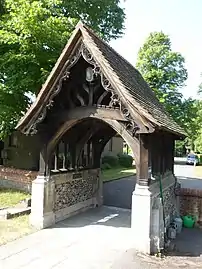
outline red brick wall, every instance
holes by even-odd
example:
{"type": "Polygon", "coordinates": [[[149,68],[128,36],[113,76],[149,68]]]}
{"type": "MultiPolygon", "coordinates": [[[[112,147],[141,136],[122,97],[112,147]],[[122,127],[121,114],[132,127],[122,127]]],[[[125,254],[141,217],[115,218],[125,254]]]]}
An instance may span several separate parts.
{"type": "Polygon", "coordinates": [[[0,180],[2,179],[6,180],[10,180],[21,183],[26,184],[30,184],[36,177],[38,173],[37,171],[32,171],[17,169],[8,167],[0,166],[0,180]]]}
{"type": "Polygon", "coordinates": [[[182,216],[187,214],[190,215],[195,216],[197,219],[197,223],[200,227],[202,224],[202,190],[196,189],[181,188],[180,191],[179,196],[180,194],[180,212],[182,216]]]}

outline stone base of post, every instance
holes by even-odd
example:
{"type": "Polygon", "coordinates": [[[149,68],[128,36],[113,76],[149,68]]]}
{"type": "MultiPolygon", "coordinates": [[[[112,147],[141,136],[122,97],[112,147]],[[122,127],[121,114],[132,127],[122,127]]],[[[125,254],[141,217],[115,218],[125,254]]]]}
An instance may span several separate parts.
{"type": "Polygon", "coordinates": [[[37,176],[37,177],[32,183],[32,190],[31,205],[30,224],[38,229],[42,229],[50,226],[54,224],[55,224],[55,215],[53,211],[54,205],[55,185],[53,181],[51,181],[49,177],[41,176],[37,176]]]}
{"type": "Polygon", "coordinates": [[[151,209],[151,192],[150,192],[148,187],[146,186],[141,186],[137,183],[134,191],[132,195],[132,201],[131,222],[131,226],[133,242],[133,245],[136,250],[145,253],[149,253],[151,252],[150,245],[150,241],[151,209]]]}

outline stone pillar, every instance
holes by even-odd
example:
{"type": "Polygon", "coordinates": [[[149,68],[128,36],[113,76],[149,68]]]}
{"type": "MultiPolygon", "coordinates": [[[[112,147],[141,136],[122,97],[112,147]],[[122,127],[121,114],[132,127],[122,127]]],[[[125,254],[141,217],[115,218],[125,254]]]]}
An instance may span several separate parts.
{"type": "Polygon", "coordinates": [[[53,211],[54,205],[55,185],[54,181],[50,179],[51,178],[47,176],[43,176],[39,175],[32,183],[32,192],[31,205],[30,224],[35,227],[39,229],[42,229],[50,226],[54,224],[55,224],[55,215],[53,211]]]}
{"type": "Polygon", "coordinates": [[[132,229],[133,245],[136,250],[148,254],[152,254],[156,253],[163,248],[164,244],[164,235],[163,214],[163,210],[161,200],[158,196],[151,191],[148,186],[142,186],[137,183],[132,196],[131,229],[132,229]]]}
{"type": "Polygon", "coordinates": [[[150,253],[150,236],[151,214],[151,193],[148,186],[142,186],[138,184],[137,183],[134,191],[132,195],[132,201],[131,222],[131,226],[133,241],[134,248],[138,251],[145,253],[150,253]]]}

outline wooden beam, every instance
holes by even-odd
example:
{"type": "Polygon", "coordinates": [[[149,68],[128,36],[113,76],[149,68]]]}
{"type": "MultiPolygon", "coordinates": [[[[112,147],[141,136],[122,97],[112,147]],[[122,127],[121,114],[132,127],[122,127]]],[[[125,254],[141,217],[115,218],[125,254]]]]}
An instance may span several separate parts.
{"type": "Polygon", "coordinates": [[[172,136],[171,145],[171,170],[174,175],[174,158],[175,144],[175,138],[176,137],[172,136]]]}
{"type": "Polygon", "coordinates": [[[104,148],[108,142],[116,133],[112,128],[108,128],[103,130],[96,135],[96,134],[92,137],[93,147],[93,165],[95,168],[99,168],[100,166],[101,155],[104,149],[104,148]],[[100,142],[98,141],[101,140],[100,142]]]}
{"type": "Polygon", "coordinates": [[[107,107],[99,108],[95,107],[91,106],[93,107],[77,107],[73,109],[69,110],[66,110],[60,113],[54,115],[53,118],[58,118],[62,121],[65,122],[65,121],[82,119],[90,117],[91,118],[103,118],[116,120],[123,121],[127,121],[122,114],[120,110],[116,109],[106,108],[107,107]]]}
{"type": "Polygon", "coordinates": [[[93,122],[91,127],[84,133],[84,135],[77,144],[76,155],[76,159],[77,157],[76,162],[78,163],[82,153],[82,151],[85,145],[90,139],[99,129],[103,129],[102,125],[97,124],[93,124],[95,123],[93,122]]]}
{"type": "Polygon", "coordinates": [[[44,176],[46,176],[47,170],[47,165],[48,167],[47,162],[46,147],[45,145],[41,150],[40,152],[39,159],[39,175],[44,176]]]}
{"type": "Polygon", "coordinates": [[[140,140],[139,138],[140,146],[140,156],[139,169],[137,181],[138,184],[144,186],[148,186],[149,178],[148,172],[149,166],[149,149],[148,136],[146,135],[140,135],[140,140]]]}

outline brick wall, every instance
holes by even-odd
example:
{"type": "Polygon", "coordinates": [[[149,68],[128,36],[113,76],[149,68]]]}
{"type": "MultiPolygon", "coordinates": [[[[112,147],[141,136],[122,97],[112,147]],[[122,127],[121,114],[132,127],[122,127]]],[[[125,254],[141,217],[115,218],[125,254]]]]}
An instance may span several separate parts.
{"type": "Polygon", "coordinates": [[[180,213],[182,216],[187,215],[191,215],[196,217],[197,219],[197,224],[198,226],[202,226],[202,190],[198,189],[182,188],[181,188],[179,193],[180,197],[180,213]]]}
{"type": "Polygon", "coordinates": [[[38,173],[37,171],[32,171],[17,169],[8,167],[0,166],[0,187],[18,189],[23,190],[29,192],[31,191],[31,187],[32,179],[33,181],[36,177],[38,173]]]}

